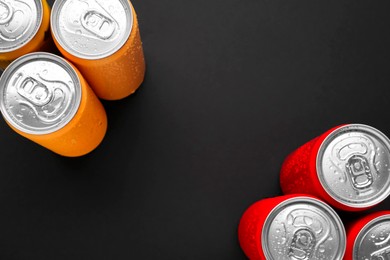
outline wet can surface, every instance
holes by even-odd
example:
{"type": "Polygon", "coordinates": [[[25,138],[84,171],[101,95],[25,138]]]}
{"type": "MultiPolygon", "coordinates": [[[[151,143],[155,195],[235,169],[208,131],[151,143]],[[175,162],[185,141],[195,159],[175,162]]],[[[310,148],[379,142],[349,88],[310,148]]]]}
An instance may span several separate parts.
{"type": "Polygon", "coordinates": [[[143,51],[136,14],[129,0],[114,0],[110,1],[96,0],[65,0],[54,2],[51,18],[51,25],[54,41],[61,52],[65,57],[76,65],[88,81],[99,98],[110,100],[121,99],[135,92],[142,82],[145,74],[145,64],[143,51]]]}
{"type": "Polygon", "coordinates": [[[331,129],[323,134],[300,147],[286,158],[281,169],[280,180],[282,191],[286,194],[301,192],[317,196],[333,206],[342,210],[353,211],[364,210],[376,205],[385,199],[390,193],[390,141],[385,135],[375,128],[366,125],[356,124],[348,124],[331,129]]]}
{"type": "Polygon", "coordinates": [[[344,227],[340,219],[331,207],[319,200],[313,197],[304,195],[287,195],[277,197],[264,199],[257,202],[250,206],[244,213],[239,223],[238,232],[239,242],[243,250],[249,259],[254,260],[291,260],[289,259],[315,260],[324,259],[322,260],[342,259],[345,251],[346,241],[346,236],[344,227]]]}
{"type": "Polygon", "coordinates": [[[0,80],[0,107],[3,117],[11,128],[21,135],[61,155],[71,157],[84,155],[97,147],[104,137],[107,126],[107,120],[105,110],[100,102],[76,68],[63,59],[52,54],[42,52],[27,54],[11,63],[4,72],[0,80]]]}
{"type": "Polygon", "coordinates": [[[54,46],[50,33],[50,8],[46,0],[0,0],[0,67],[4,68],[9,65],[9,63],[23,55],[31,52],[40,51],[50,51],[54,46]]]}
{"type": "Polygon", "coordinates": [[[390,259],[390,211],[381,211],[372,213],[352,223],[350,223],[347,229],[347,246],[345,258],[347,260],[385,260],[390,259]]]}

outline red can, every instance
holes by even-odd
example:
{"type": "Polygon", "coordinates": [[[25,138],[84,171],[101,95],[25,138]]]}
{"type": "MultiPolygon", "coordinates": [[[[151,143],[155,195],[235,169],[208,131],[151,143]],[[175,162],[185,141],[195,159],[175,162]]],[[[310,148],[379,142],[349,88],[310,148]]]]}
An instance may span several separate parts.
{"type": "Polygon", "coordinates": [[[238,236],[240,245],[247,257],[252,260],[293,259],[321,259],[325,260],[342,259],[345,251],[346,243],[346,236],[344,227],[341,220],[332,208],[323,202],[311,196],[303,195],[287,195],[277,197],[264,199],[257,202],[250,206],[244,213],[240,221],[238,229],[238,236]]]}
{"type": "Polygon", "coordinates": [[[390,141],[385,135],[375,128],[366,125],[356,124],[349,124],[332,128],[323,134],[300,147],[288,156],[282,166],[280,176],[280,184],[284,194],[301,193],[311,194],[323,200],[336,208],[349,211],[357,211],[367,209],[378,204],[390,195],[390,141]]]}
{"type": "Polygon", "coordinates": [[[385,260],[390,259],[390,211],[382,211],[378,212],[372,213],[350,224],[349,225],[347,231],[347,244],[345,260],[360,259],[367,260],[365,259],[374,260],[385,260]]]}

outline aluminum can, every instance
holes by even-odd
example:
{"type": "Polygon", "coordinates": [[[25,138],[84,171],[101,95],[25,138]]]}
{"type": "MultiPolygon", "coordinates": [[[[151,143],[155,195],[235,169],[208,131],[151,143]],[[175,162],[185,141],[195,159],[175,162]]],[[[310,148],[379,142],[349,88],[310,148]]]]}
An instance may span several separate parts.
{"type": "Polygon", "coordinates": [[[88,153],[97,147],[105,135],[107,126],[107,119],[105,111],[101,103],[77,69],[67,61],[55,55],[41,52],[28,54],[12,62],[4,72],[0,80],[0,109],[5,120],[11,128],[21,135],[61,155],[71,157],[80,156],[88,153]]]}
{"type": "Polygon", "coordinates": [[[241,247],[249,259],[254,260],[289,260],[293,259],[300,260],[341,260],[344,254],[346,243],[346,236],[343,224],[339,217],[333,209],[322,201],[311,196],[294,194],[296,195],[287,195],[260,200],[249,207],[244,213],[240,221],[238,229],[238,236],[241,247]]]}
{"type": "Polygon", "coordinates": [[[390,259],[390,211],[381,211],[372,213],[349,224],[347,230],[347,248],[344,260],[386,260],[390,259]]]}
{"type": "Polygon", "coordinates": [[[112,100],[121,99],[135,92],[144,79],[145,69],[145,62],[136,13],[129,0],[112,0],[108,1],[98,0],[64,0],[54,2],[51,18],[51,27],[54,40],[60,52],[80,70],[95,92],[101,99],[112,100]]]}
{"type": "Polygon", "coordinates": [[[300,192],[317,196],[332,206],[342,210],[351,211],[358,211],[367,209],[378,204],[389,196],[390,190],[390,141],[382,132],[370,126],[359,124],[349,124],[332,128],[323,134],[300,147],[286,158],[282,166],[280,176],[280,182],[283,193],[287,194],[300,192]]]}
{"type": "Polygon", "coordinates": [[[46,0],[0,0],[0,67],[4,68],[9,65],[10,62],[23,55],[31,52],[40,51],[52,51],[54,47],[50,32],[50,8],[46,0]]]}

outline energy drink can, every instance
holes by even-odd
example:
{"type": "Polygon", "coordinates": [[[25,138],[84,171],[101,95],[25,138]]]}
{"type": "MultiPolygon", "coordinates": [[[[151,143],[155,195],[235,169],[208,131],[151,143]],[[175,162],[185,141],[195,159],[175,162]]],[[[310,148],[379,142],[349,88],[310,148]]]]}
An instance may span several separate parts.
{"type": "Polygon", "coordinates": [[[346,236],[344,227],[340,219],[333,209],[323,202],[313,197],[304,195],[287,195],[277,197],[264,199],[257,202],[250,206],[244,213],[239,223],[238,234],[239,240],[241,247],[249,259],[254,260],[288,260],[292,259],[333,260],[341,260],[345,252],[346,240],[346,236]]]}
{"type": "Polygon", "coordinates": [[[21,135],[61,155],[71,157],[80,156],[88,153],[97,147],[104,137],[107,126],[107,120],[104,108],[77,69],[65,60],[52,54],[46,53],[32,53],[21,57],[10,64],[4,72],[0,80],[0,109],[4,118],[10,127],[21,135]]]}
{"type": "Polygon", "coordinates": [[[282,191],[287,194],[300,192],[317,196],[329,204],[341,210],[354,211],[364,210],[376,205],[385,199],[390,193],[390,140],[378,130],[370,126],[358,124],[349,124],[336,127],[303,145],[286,158],[281,169],[280,180],[282,191]]]}
{"type": "Polygon", "coordinates": [[[54,46],[50,33],[50,8],[46,0],[0,0],[0,67],[5,68],[9,63],[23,55],[32,52],[45,50],[46,51],[51,50],[54,46]]]}
{"type": "Polygon", "coordinates": [[[129,0],[112,0],[108,1],[96,0],[64,0],[54,2],[51,18],[51,25],[54,41],[61,53],[80,70],[95,92],[101,99],[112,100],[121,99],[135,92],[142,82],[145,74],[145,64],[143,51],[136,14],[129,0]]]}
{"type": "Polygon", "coordinates": [[[365,259],[374,260],[385,260],[390,259],[390,211],[381,211],[372,213],[349,224],[347,231],[347,248],[344,260],[367,260],[365,259]]]}

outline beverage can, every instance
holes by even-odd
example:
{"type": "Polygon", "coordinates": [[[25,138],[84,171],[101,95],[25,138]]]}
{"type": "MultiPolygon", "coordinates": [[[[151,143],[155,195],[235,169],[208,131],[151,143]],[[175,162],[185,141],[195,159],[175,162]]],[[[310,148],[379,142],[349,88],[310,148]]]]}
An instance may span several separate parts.
{"type": "Polygon", "coordinates": [[[50,8],[46,0],[0,0],[0,67],[4,69],[10,62],[23,55],[31,52],[52,50],[54,46],[50,32],[50,8]]]}
{"type": "Polygon", "coordinates": [[[349,224],[347,230],[347,246],[344,260],[367,260],[365,259],[374,260],[383,260],[390,259],[390,211],[380,211],[371,213],[349,224]]]}
{"type": "Polygon", "coordinates": [[[137,18],[133,7],[128,0],[114,0],[110,1],[94,0],[66,0],[54,2],[51,18],[51,27],[54,40],[60,52],[80,70],[98,96],[103,99],[112,100],[121,99],[135,92],[142,82],[145,74],[145,62],[137,18]]]}
{"type": "Polygon", "coordinates": [[[294,194],[264,199],[252,204],[244,213],[239,223],[238,234],[240,245],[247,257],[252,260],[287,260],[294,259],[317,260],[321,259],[325,260],[342,259],[345,251],[346,241],[345,229],[341,220],[334,210],[328,205],[316,198],[306,195],[294,194]]]}
{"type": "Polygon", "coordinates": [[[390,141],[382,132],[370,126],[359,124],[348,124],[333,128],[316,138],[301,146],[287,157],[282,166],[280,176],[280,182],[282,190],[285,194],[301,192],[314,195],[322,199],[336,208],[349,211],[355,211],[364,210],[376,205],[388,197],[390,193],[390,141]]]}
{"type": "Polygon", "coordinates": [[[0,80],[0,109],[3,116],[10,127],[21,135],[61,155],[71,157],[84,155],[95,149],[102,140],[105,134],[107,126],[107,120],[105,110],[100,102],[76,68],[64,59],[49,53],[38,52],[25,55],[11,63],[4,72],[0,80]]]}

